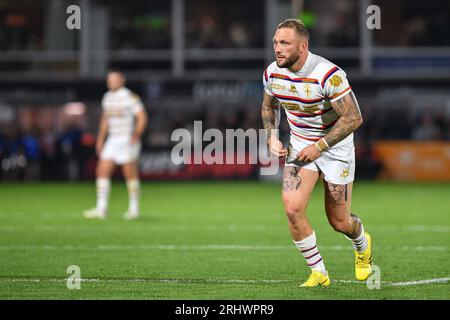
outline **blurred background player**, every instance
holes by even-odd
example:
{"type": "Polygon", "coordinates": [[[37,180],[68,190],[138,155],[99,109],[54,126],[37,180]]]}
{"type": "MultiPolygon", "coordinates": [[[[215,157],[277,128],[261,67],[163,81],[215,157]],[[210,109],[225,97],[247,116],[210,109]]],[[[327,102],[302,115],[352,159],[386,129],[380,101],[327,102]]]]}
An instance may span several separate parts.
{"type": "Polygon", "coordinates": [[[357,280],[366,280],[371,272],[372,259],[370,234],[365,233],[360,218],[350,212],[351,199],[355,168],[355,159],[353,133],[363,122],[359,106],[343,71],[333,63],[308,51],[309,32],[300,20],[288,19],[278,25],[273,40],[276,59],[265,71],[263,79],[265,91],[262,107],[262,120],[268,135],[268,143],[271,153],[279,157],[287,157],[283,175],[282,196],[291,234],[295,244],[301,252],[312,271],[310,277],[302,286],[330,285],[330,279],[317,246],[315,233],[306,216],[306,209],[316,182],[322,177],[325,189],[325,207],[328,220],[332,227],[352,241],[355,252],[355,273],[357,280]],[[285,109],[290,128],[290,141],[288,150],[284,148],[276,133],[277,105],[282,105],[285,109]]]}
{"type": "Polygon", "coordinates": [[[139,218],[139,199],[140,187],[138,163],[141,146],[140,138],[147,125],[147,116],[140,98],[125,86],[125,78],[122,72],[111,70],[107,76],[107,86],[109,90],[103,97],[102,106],[103,111],[100,122],[96,145],[96,150],[99,160],[96,171],[97,204],[95,208],[85,211],[83,217],[105,219],[108,209],[108,200],[111,187],[111,178],[116,165],[121,165],[123,175],[126,181],[129,197],[129,207],[123,218],[129,220],[139,218]]]}

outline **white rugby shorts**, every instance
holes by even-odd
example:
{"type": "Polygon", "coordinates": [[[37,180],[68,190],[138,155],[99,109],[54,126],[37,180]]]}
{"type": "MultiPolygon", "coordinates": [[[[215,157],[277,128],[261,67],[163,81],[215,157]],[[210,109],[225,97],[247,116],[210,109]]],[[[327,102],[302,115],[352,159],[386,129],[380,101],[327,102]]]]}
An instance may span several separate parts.
{"type": "Polygon", "coordinates": [[[285,166],[291,166],[300,167],[311,170],[320,172],[322,179],[330,183],[344,185],[354,181],[355,169],[355,150],[353,140],[352,138],[349,142],[343,144],[339,143],[326,151],[322,152],[321,156],[317,159],[311,162],[301,162],[294,159],[299,152],[310,144],[299,141],[295,139],[290,142],[288,149],[289,153],[286,159],[285,166]]]}
{"type": "Polygon", "coordinates": [[[100,160],[113,160],[116,164],[121,165],[135,161],[139,158],[141,147],[140,141],[134,144],[131,144],[131,137],[127,136],[122,136],[116,137],[108,137],[106,140],[100,155],[100,160]]]}

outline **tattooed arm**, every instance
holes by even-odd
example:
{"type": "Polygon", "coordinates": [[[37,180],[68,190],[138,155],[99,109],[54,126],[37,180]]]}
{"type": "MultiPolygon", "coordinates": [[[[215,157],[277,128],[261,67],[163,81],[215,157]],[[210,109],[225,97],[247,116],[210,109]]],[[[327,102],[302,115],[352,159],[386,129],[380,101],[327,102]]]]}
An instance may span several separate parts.
{"type": "Polygon", "coordinates": [[[342,140],[357,129],[363,122],[359,107],[353,92],[350,93],[338,100],[332,103],[332,105],[339,117],[339,118],[328,134],[317,142],[305,148],[298,153],[297,158],[300,161],[313,161],[320,157],[321,153],[342,140]]]}
{"type": "Polygon", "coordinates": [[[264,128],[266,129],[267,139],[269,141],[271,136],[276,133],[277,125],[277,119],[279,111],[277,108],[277,100],[272,96],[264,92],[263,103],[262,102],[261,112],[262,120],[264,128]]]}
{"type": "Polygon", "coordinates": [[[283,148],[282,144],[279,140],[277,136],[278,121],[280,112],[277,100],[272,96],[264,92],[264,96],[262,105],[261,109],[261,113],[264,129],[266,129],[267,141],[271,153],[278,157],[282,157],[287,155],[287,150],[283,148]]]}
{"type": "Polygon", "coordinates": [[[339,118],[332,128],[330,132],[323,138],[326,142],[329,147],[333,146],[345,138],[350,134],[360,127],[363,122],[362,116],[359,107],[358,103],[355,96],[353,92],[351,92],[342,98],[332,103],[333,108],[339,116],[339,118]]]}

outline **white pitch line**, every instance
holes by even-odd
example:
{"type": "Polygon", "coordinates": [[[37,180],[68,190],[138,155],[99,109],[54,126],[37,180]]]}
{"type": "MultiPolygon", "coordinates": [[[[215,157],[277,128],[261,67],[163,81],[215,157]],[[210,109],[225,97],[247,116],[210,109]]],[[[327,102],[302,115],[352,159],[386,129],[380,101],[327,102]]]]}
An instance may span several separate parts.
{"type": "MultiPolygon", "coordinates": [[[[0,245],[0,250],[23,250],[27,251],[40,250],[46,251],[59,250],[65,250],[63,251],[74,250],[111,251],[122,250],[158,250],[181,251],[214,250],[254,250],[258,251],[269,250],[292,250],[296,248],[290,245],[257,245],[235,244],[220,244],[198,245],[184,245],[166,244],[144,245],[87,245],[45,245],[0,245]]],[[[419,251],[446,251],[448,247],[442,246],[377,246],[377,249],[386,250],[419,251]]],[[[340,251],[352,251],[353,249],[351,245],[345,246],[336,245],[330,246],[324,245],[319,247],[321,250],[340,251]]]]}
{"type": "MultiPolygon", "coordinates": [[[[386,286],[395,286],[393,287],[402,286],[407,286],[420,285],[438,283],[446,283],[450,281],[450,277],[446,277],[448,278],[441,278],[429,279],[413,281],[401,282],[380,281],[382,282],[380,283],[386,286]]],[[[334,280],[335,282],[344,283],[349,283],[364,284],[365,282],[353,280],[335,280],[331,279],[332,283],[334,280]]]]}
{"type": "MultiPolygon", "coordinates": [[[[269,230],[274,230],[274,226],[266,224],[243,225],[229,224],[209,224],[192,226],[184,224],[163,224],[151,225],[133,224],[132,229],[159,230],[167,231],[165,230],[190,231],[194,230],[211,231],[224,230],[232,232],[246,231],[249,232],[266,232],[269,230]]],[[[90,225],[84,224],[75,225],[70,223],[59,225],[44,224],[36,225],[0,225],[0,231],[5,232],[23,232],[27,231],[46,232],[79,232],[83,230],[89,231],[94,229],[96,230],[100,229],[104,231],[115,231],[125,229],[124,225],[102,225],[95,224],[90,225]]],[[[367,225],[366,230],[375,230],[378,232],[421,232],[450,233],[450,226],[440,225],[405,225],[401,226],[397,225],[367,225]]],[[[283,228],[280,224],[278,227],[283,228]]]]}
{"type": "MultiPolygon", "coordinates": [[[[291,280],[270,280],[262,279],[254,280],[250,279],[246,280],[242,279],[152,279],[148,278],[116,279],[87,278],[84,279],[80,279],[80,282],[103,282],[107,283],[124,282],[133,283],[137,282],[150,283],[203,283],[212,283],[223,284],[238,283],[247,284],[254,283],[252,284],[265,283],[284,283],[295,282],[291,280]]],[[[40,279],[36,278],[0,278],[0,282],[43,282],[66,282],[68,279],[48,278],[44,278],[40,279]]]]}
{"type": "Polygon", "coordinates": [[[440,225],[401,225],[403,226],[395,225],[368,225],[366,230],[376,230],[377,232],[381,231],[388,232],[402,231],[407,232],[423,232],[444,233],[450,233],[450,226],[440,225]]]}
{"type": "Polygon", "coordinates": [[[446,278],[440,278],[423,280],[413,281],[404,282],[388,283],[388,285],[393,286],[409,286],[425,284],[440,283],[446,283],[450,281],[450,278],[448,277],[446,278]]]}
{"type": "MultiPolygon", "coordinates": [[[[142,278],[120,279],[84,278],[86,279],[80,279],[80,282],[93,283],[124,283],[122,282],[131,283],[178,283],[199,284],[203,283],[222,284],[272,284],[297,283],[297,280],[269,279],[191,279],[160,279],[142,278]]],[[[382,281],[381,284],[385,286],[390,286],[394,287],[403,286],[409,286],[446,283],[450,282],[450,277],[439,278],[402,282],[396,282],[382,281]]],[[[27,283],[31,282],[35,283],[48,282],[66,282],[68,279],[48,278],[0,278],[0,283],[21,282],[27,283]]],[[[351,284],[356,284],[365,285],[364,281],[349,280],[331,279],[332,283],[351,284]]]]}

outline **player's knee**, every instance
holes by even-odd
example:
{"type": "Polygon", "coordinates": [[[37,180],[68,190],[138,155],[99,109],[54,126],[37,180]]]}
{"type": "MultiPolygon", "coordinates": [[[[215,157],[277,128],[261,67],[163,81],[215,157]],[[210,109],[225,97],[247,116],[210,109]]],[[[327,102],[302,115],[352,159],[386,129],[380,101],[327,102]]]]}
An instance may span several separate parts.
{"type": "Polygon", "coordinates": [[[137,179],[137,169],[133,166],[129,164],[125,165],[124,164],[122,171],[125,178],[127,180],[137,179]]]}
{"type": "Polygon", "coordinates": [[[98,177],[102,177],[104,174],[102,168],[100,164],[98,164],[96,168],[96,176],[98,177]]]}
{"type": "Polygon", "coordinates": [[[99,161],[96,168],[96,177],[99,178],[109,178],[111,174],[114,167],[109,167],[108,164],[101,161],[99,161]]]}
{"type": "Polygon", "coordinates": [[[290,204],[291,203],[285,203],[285,212],[287,217],[290,221],[294,221],[300,219],[304,216],[304,209],[302,206],[290,204]]]}

